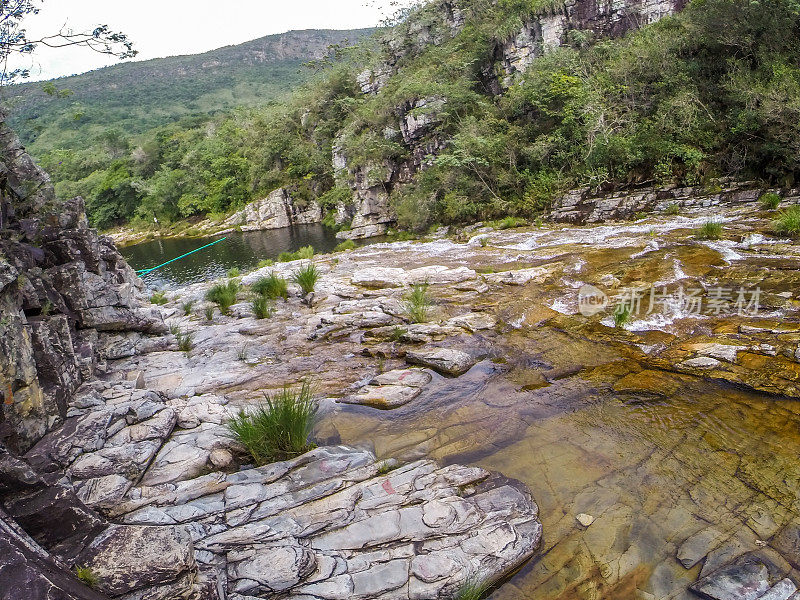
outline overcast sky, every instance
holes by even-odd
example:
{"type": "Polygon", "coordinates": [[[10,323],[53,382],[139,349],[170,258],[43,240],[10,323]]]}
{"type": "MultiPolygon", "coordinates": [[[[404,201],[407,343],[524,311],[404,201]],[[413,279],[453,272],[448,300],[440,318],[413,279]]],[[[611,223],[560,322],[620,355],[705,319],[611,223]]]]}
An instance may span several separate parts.
{"type": "MultiPolygon", "coordinates": [[[[97,24],[107,24],[114,30],[124,31],[134,42],[139,54],[135,60],[201,52],[227,45],[236,44],[267,35],[295,29],[348,29],[375,26],[390,10],[390,0],[226,0],[139,0],[135,2],[112,0],[43,0],[40,14],[29,16],[24,23],[30,40],[56,32],[64,25],[76,31],[90,30],[97,24]]],[[[83,72],[117,62],[114,58],[97,54],[85,48],[49,49],[40,46],[33,56],[19,58],[15,66],[31,68],[31,80],[41,80],[83,72]]]]}

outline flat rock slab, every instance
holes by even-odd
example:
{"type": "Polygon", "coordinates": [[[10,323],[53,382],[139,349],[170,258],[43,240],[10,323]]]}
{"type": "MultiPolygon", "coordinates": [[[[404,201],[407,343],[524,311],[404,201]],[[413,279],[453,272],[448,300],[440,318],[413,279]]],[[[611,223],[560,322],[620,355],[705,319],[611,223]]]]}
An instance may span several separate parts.
{"type": "Polygon", "coordinates": [[[770,589],[769,572],[765,564],[755,561],[749,561],[742,564],[736,564],[725,567],[696,582],[690,589],[704,598],[711,600],[758,600],[770,589]]]}
{"type": "Polygon", "coordinates": [[[477,361],[470,355],[465,352],[459,350],[443,348],[438,349],[411,351],[407,352],[406,359],[409,363],[416,364],[430,368],[442,374],[453,376],[458,376],[468,371],[477,361]]]}
{"type": "Polygon", "coordinates": [[[402,287],[409,284],[428,283],[433,285],[440,284],[449,284],[460,283],[474,279],[478,276],[475,271],[466,267],[460,267],[452,268],[440,265],[432,265],[409,270],[396,267],[369,267],[354,271],[351,278],[351,283],[358,286],[372,288],[389,288],[402,287]]]}
{"type": "Polygon", "coordinates": [[[787,578],[780,581],[764,594],[759,600],[789,600],[794,597],[795,592],[797,591],[797,587],[792,580],[787,578]]]}
{"type": "Polygon", "coordinates": [[[401,385],[369,385],[364,387],[356,393],[341,400],[342,403],[363,405],[385,410],[399,407],[406,404],[418,396],[421,392],[420,388],[401,385]]]}

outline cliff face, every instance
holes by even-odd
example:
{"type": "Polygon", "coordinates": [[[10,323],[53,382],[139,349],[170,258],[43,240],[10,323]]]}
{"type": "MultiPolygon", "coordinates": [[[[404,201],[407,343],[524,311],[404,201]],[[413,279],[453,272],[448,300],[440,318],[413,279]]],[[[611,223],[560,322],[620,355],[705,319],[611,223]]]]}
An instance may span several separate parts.
{"type": "Polygon", "coordinates": [[[65,417],[68,397],[104,363],[99,347],[100,332],[133,330],[147,332],[163,332],[164,326],[159,316],[140,301],[141,283],[110,241],[88,227],[81,198],[57,202],[48,175],[38,168],[3,120],[0,124],[0,400],[0,442],[18,451],[26,450],[65,417]]]}

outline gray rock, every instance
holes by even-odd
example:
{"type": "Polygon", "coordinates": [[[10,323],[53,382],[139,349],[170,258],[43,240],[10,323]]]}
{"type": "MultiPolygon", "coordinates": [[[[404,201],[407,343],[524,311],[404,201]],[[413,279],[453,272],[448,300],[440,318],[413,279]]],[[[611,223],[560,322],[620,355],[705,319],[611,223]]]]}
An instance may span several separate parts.
{"type": "Polygon", "coordinates": [[[746,561],[741,564],[736,564],[725,567],[713,573],[697,582],[689,588],[704,598],[712,600],[758,600],[770,587],[768,569],[764,564],[756,561],[746,561]]]}
{"type": "Polygon", "coordinates": [[[787,578],[780,581],[767,591],[764,595],[759,598],[759,600],[789,600],[797,590],[797,587],[793,581],[787,578]]]}
{"type": "Polygon", "coordinates": [[[411,363],[420,365],[431,368],[443,374],[454,376],[460,375],[468,371],[476,362],[470,355],[462,351],[458,350],[443,348],[436,348],[438,349],[411,351],[407,352],[406,356],[406,360],[411,363]]]}

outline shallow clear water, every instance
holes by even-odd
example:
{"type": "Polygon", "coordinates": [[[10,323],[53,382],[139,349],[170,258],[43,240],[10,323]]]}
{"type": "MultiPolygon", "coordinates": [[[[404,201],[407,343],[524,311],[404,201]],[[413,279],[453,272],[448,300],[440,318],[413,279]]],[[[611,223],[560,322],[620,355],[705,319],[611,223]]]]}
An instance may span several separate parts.
{"type": "MultiPolygon", "coordinates": [[[[312,245],[318,253],[330,252],[338,242],[333,231],[319,224],[311,224],[271,230],[228,234],[226,240],[143,276],[145,283],[152,288],[166,288],[205,281],[223,276],[232,268],[237,268],[244,272],[255,267],[262,260],[275,258],[283,251],[295,251],[304,246],[312,245]]],[[[188,238],[158,239],[123,248],[121,253],[135,270],[151,268],[226,236],[215,236],[207,238],[188,238]]]]}

